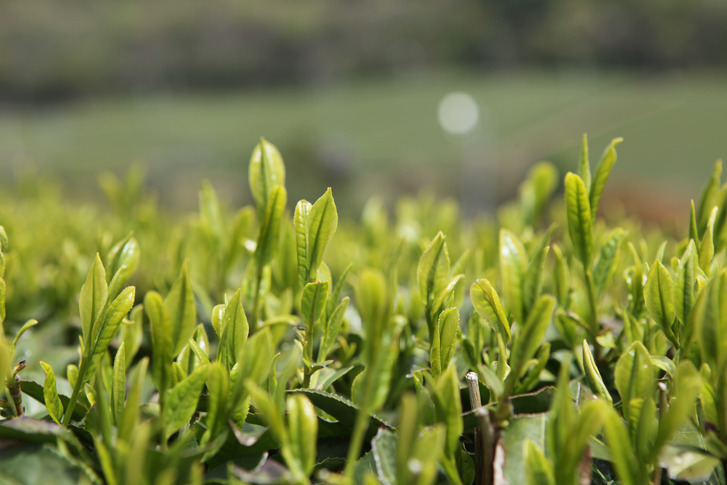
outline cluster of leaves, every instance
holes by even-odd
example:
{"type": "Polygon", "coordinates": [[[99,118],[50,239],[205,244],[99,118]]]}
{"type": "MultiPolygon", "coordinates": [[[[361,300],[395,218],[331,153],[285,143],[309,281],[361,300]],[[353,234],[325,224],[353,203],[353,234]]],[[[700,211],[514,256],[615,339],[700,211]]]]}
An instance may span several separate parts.
{"type": "Polygon", "coordinates": [[[45,207],[19,215],[1,214],[8,230],[0,228],[0,378],[4,383],[0,427],[0,478],[17,483],[195,484],[284,483],[383,484],[569,484],[724,483],[727,446],[727,269],[725,265],[727,197],[719,162],[681,239],[643,232],[635,221],[622,220],[613,228],[597,217],[600,200],[616,159],[617,138],[607,147],[592,174],[585,136],[578,172],[565,175],[564,198],[555,197],[559,177],[550,163],[536,164],[521,187],[519,200],[502,208],[497,217],[461,222],[454,202],[402,198],[393,219],[375,198],[365,207],[360,223],[340,222],[331,189],[313,203],[301,200],[288,212],[283,159],[275,147],[262,139],[251,155],[249,177],[254,204],[230,214],[208,183],[201,186],[199,212],[185,221],[162,216],[151,200],[139,197],[139,175],[133,171],[126,181],[104,178],[113,213],[82,207],[91,236],[64,229],[62,212],[55,219],[42,189],[23,205],[45,207]],[[54,275],[61,290],[46,301],[38,291],[36,270],[54,275]],[[58,354],[15,349],[52,335],[56,346],[74,350],[58,354]],[[42,217],[52,230],[44,241],[33,228],[42,217]],[[64,254],[53,262],[31,262],[54,251],[64,254]],[[22,318],[35,309],[42,323],[20,338],[39,322],[22,318]],[[93,259],[81,254],[87,249],[98,251],[93,259]]]}

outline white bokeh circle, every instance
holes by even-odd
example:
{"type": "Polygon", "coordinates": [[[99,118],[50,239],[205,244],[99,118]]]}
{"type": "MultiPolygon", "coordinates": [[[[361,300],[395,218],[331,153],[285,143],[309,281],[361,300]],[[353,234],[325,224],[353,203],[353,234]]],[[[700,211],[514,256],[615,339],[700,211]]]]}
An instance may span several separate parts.
{"type": "Polygon", "coordinates": [[[471,95],[463,92],[451,92],[444,96],[439,104],[438,111],[438,117],[440,125],[445,132],[455,135],[465,135],[474,129],[478,123],[479,119],[479,108],[477,103],[471,95]]]}

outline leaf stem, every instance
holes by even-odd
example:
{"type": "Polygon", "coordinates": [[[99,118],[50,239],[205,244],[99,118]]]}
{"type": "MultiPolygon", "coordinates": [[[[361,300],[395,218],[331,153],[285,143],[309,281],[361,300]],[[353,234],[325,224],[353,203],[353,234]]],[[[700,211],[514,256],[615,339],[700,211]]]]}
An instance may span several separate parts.
{"type": "Polygon", "coordinates": [[[66,427],[70,425],[73,413],[82,387],[85,383],[85,379],[88,368],[89,356],[84,355],[82,357],[75,384],[63,417],[62,424],[66,427]]]}

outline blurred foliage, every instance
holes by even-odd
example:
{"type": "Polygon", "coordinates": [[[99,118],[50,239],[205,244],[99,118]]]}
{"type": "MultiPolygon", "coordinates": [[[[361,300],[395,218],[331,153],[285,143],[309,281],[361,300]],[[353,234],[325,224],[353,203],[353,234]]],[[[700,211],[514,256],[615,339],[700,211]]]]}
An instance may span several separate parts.
{"type": "Polygon", "coordinates": [[[555,0],[512,2],[505,0],[457,0],[441,3],[372,1],[364,2],[314,2],[278,1],[273,9],[265,0],[202,2],[175,0],[109,2],[40,0],[32,2],[3,2],[0,6],[0,94],[7,99],[41,100],[85,94],[141,92],[154,89],[215,88],[300,82],[323,83],[336,78],[373,74],[415,72],[433,67],[453,64],[487,68],[562,64],[643,67],[720,66],[725,62],[727,6],[718,0],[697,0],[689,2],[649,0],[580,2],[572,0],[555,0]]]}

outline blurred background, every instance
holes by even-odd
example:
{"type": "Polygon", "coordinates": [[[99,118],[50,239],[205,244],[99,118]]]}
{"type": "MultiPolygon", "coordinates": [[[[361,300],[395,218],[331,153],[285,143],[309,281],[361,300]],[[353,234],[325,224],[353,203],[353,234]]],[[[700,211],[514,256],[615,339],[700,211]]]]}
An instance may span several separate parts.
{"type": "Polygon", "coordinates": [[[169,0],[117,2],[38,0],[0,3],[0,187],[10,190],[26,175],[59,178],[70,197],[99,199],[98,175],[106,170],[122,176],[133,163],[144,167],[147,185],[167,208],[194,208],[202,178],[211,180],[223,199],[238,205],[249,200],[246,163],[260,135],[279,146],[288,168],[289,200],[317,198],[327,186],[333,186],[340,212],[355,216],[368,196],[379,194],[386,200],[426,188],[441,196],[456,196],[477,211],[513,196],[530,165],[544,158],[556,163],[562,172],[576,168],[582,133],[589,133],[592,165],[613,137],[624,136],[608,195],[647,215],[679,210],[682,221],[717,159],[727,155],[727,3],[722,0],[617,0],[585,2],[570,0],[333,1],[266,0],[169,0]]]}

